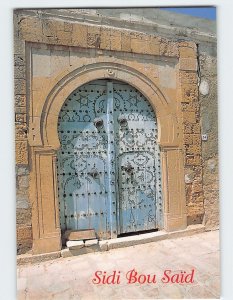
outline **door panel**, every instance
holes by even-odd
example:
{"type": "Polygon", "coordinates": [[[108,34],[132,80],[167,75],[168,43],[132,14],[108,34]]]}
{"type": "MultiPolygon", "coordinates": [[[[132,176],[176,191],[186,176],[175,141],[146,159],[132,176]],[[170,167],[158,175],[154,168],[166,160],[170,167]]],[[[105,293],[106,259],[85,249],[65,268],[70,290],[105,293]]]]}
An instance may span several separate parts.
{"type": "Polygon", "coordinates": [[[118,177],[119,175],[119,233],[123,233],[154,229],[157,227],[156,216],[156,199],[157,197],[156,188],[158,179],[156,175],[159,168],[158,156],[154,155],[158,152],[158,145],[156,144],[157,130],[157,126],[156,121],[152,107],[140,92],[126,84],[114,84],[115,113],[116,139],[116,146],[117,164],[119,167],[118,177]]]}
{"type": "Polygon", "coordinates": [[[61,148],[58,154],[58,170],[59,190],[61,225],[61,229],[82,229],[95,228],[99,237],[104,238],[108,238],[106,199],[107,201],[107,176],[108,160],[107,156],[108,140],[106,132],[106,96],[107,92],[106,87],[106,83],[99,81],[81,87],[71,94],[63,106],[59,118],[58,130],[61,143],[61,148]],[[98,118],[102,120],[104,124],[95,125],[98,118]]]}
{"type": "Polygon", "coordinates": [[[152,107],[142,94],[134,88],[122,82],[102,80],[98,80],[85,85],[79,88],[72,93],[64,104],[60,112],[58,128],[61,145],[58,155],[58,171],[61,229],[82,229],[95,228],[99,238],[110,238],[122,233],[153,229],[157,228],[160,222],[162,200],[161,193],[159,149],[157,143],[157,128],[156,119],[152,107]]]}

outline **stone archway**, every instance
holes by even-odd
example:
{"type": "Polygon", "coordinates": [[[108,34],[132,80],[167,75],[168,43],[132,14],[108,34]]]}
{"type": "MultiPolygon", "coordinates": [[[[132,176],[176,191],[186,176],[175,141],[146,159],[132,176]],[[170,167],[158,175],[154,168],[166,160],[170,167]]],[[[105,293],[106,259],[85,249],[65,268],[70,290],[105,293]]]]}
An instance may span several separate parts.
{"type": "Polygon", "coordinates": [[[93,80],[104,78],[113,78],[127,83],[137,88],[150,102],[153,108],[156,112],[158,123],[158,141],[161,152],[162,180],[162,187],[164,203],[164,229],[168,231],[183,229],[187,226],[184,184],[184,162],[180,118],[181,112],[177,111],[176,106],[172,102],[168,100],[156,85],[152,81],[139,71],[128,66],[112,63],[104,63],[102,62],[81,67],[67,74],[53,79],[49,86],[54,88],[44,89],[38,96],[39,105],[35,118],[32,117],[29,127],[29,143],[31,147],[32,158],[31,169],[31,190],[30,195],[32,206],[33,253],[40,253],[56,251],[61,249],[61,241],[59,221],[59,211],[57,193],[56,153],[60,146],[57,129],[58,117],[61,107],[68,96],[78,87],[93,80]]]}

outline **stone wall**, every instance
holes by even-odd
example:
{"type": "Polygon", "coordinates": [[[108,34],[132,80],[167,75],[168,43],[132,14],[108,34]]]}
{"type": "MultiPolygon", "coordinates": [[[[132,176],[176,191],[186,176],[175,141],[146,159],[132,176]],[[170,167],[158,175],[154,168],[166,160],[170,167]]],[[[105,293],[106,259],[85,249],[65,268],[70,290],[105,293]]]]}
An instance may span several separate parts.
{"type": "Polygon", "coordinates": [[[15,133],[16,171],[16,214],[17,236],[17,253],[24,253],[30,250],[32,246],[31,210],[31,206],[28,193],[29,185],[29,176],[28,153],[28,147],[27,134],[28,122],[26,96],[26,67],[25,46],[25,42],[20,39],[18,30],[17,29],[20,18],[17,14],[14,14],[14,82],[15,88],[14,92],[15,96],[15,133]]]}
{"type": "Polygon", "coordinates": [[[185,183],[188,219],[188,224],[204,223],[209,230],[218,227],[218,194],[217,129],[217,102],[216,79],[216,41],[214,33],[214,23],[199,22],[198,27],[195,22],[196,18],[179,16],[176,20],[176,14],[160,11],[156,19],[156,14],[151,16],[149,10],[147,16],[144,8],[142,19],[140,9],[135,10],[135,15],[119,10],[117,17],[109,10],[16,10],[14,16],[14,22],[15,30],[14,34],[15,96],[16,146],[17,208],[17,237],[18,253],[23,253],[31,249],[32,241],[31,218],[31,205],[29,201],[28,190],[29,186],[30,156],[28,152],[27,132],[28,128],[29,105],[26,101],[26,88],[30,91],[30,84],[26,70],[26,58],[25,35],[30,42],[57,45],[82,47],[132,53],[156,55],[179,56],[175,43],[179,41],[179,50],[184,58],[184,63],[191,59],[195,52],[193,48],[188,49],[186,41],[193,41],[198,44],[199,62],[198,72],[194,71],[196,67],[180,72],[180,79],[185,88],[181,98],[181,104],[183,120],[184,145],[185,155],[185,183]],[[108,28],[94,26],[87,28],[86,23],[99,25],[106,24],[108,28]],[[201,134],[208,134],[208,141],[201,141],[201,134]],[[128,29],[140,31],[131,33],[129,40],[126,33],[128,29]],[[168,24],[167,19],[171,20],[172,15],[173,24],[168,24]],[[201,92],[198,91],[198,85],[201,81],[201,92]],[[76,20],[85,24],[77,25],[76,20]],[[187,22],[192,24],[187,28],[187,22]],[[168,37],[173,39],[167,42],[168,37]],[[152,33],[159,36],[154,37],[152,33]]]}
{"type": "Polygon", "coordinates": [[[17,252],[22,253],[28,251],[32,246],[32,240],[31,217],[31,209],[28,197],[28,189],[29,185],[28,176],[28,169],[24,167],[19,167],[19,165],[16,169],[16,188],[17,192],[16,197],[16,206],[17,212],[16,216],[17,232],[17,252]]]}
{"type": "Polygon", "coordinates": [[[205,212],[204,223],[207,229],[214,229],[219,227],[219,201],[218,166],[218,115],[217,92],[217,74],[216,47],[203,48],[200,52],[199,60],[200,64],[201,81],[200,88],[200,101],[201,127],[202,133],[207,135],[207,141],[203,141],[202,146],[203,174],[204,207],[205,212]]]}
{"type": "Polygon", "coordinates": [[[198,94],[197,76],[189,76],[188,79],[185,79],[187,83],[187,91],[185,92],[185,96],[182,103],[182,110],[184,114],[184,135],[185,155],[186,159],[185,164],[185,178],[186,200],[187,208],[188,224],[196,224],[202,223],[204,212],[203,184],[202,179],[201,137],[200,122],[200,106],[198,94]]]}

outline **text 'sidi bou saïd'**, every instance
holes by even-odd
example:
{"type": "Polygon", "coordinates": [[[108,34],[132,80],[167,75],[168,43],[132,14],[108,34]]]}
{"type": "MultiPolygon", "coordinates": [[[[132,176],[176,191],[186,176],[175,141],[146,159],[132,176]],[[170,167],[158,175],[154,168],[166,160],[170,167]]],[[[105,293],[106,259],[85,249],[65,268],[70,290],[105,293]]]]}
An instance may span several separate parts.
{"type": "Polygon", "coordinates": [[[132,269],[126,272],[122,272],[118,270],[114,270],[111,272],[97,270],[94,274],[92,281],[93,284],[106,284],[106,285],[126,283],[129,284],[137,284],[135,283],[144,284],[155,284],[161,282],[167,284],[190,284],[194,283],[195,270],[193,269],[189,271],[180,270],[173,271],[169,269],[164,270],[163,274],[149,274],[141,273],[134,269],[132,269]]]}

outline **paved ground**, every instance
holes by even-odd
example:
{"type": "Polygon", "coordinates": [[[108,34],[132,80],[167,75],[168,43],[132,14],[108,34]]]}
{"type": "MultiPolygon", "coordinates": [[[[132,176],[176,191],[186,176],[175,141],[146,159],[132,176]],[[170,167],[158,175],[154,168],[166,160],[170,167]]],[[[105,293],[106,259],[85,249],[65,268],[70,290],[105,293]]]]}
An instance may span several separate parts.
{"type": "MultiPolygon", "coordinates": [[[[18,299],[59,299],[63,300],[70,299],[135,299],[198,298],[220,298],[219,240],[218,231],[214,231],[199,234],[189,237],[167,240],[125,248],[117,249],[106,252],[88,254],[70,258],[62,258],[37,264],[24,266],[19,266],[17,271],[18,291],[18,299]],[[194,283],[165,283],[161,282],[165,270],[172,270],[171,275],[184,273],[189,274],[194,269],[194,283]],[[120,273],[120,284],[95,284],[91,281],[95,278],[99,281],[94,275],[96,271],[106,271],[109,276],[114,270],[120,273]],[[140,274],[156,274],[156,283],[134,283],[128,284],[126,277],[127,272],[134,269],[140,274]]],[[[144,278],[142,275],[139,279],[143,282],[144,278]]],[[[172,278],[176,279],[179,275],[176,275],[172,278]]],[[[191,276],[187,276],[187,281],[189,280],[191,276]]]]}

